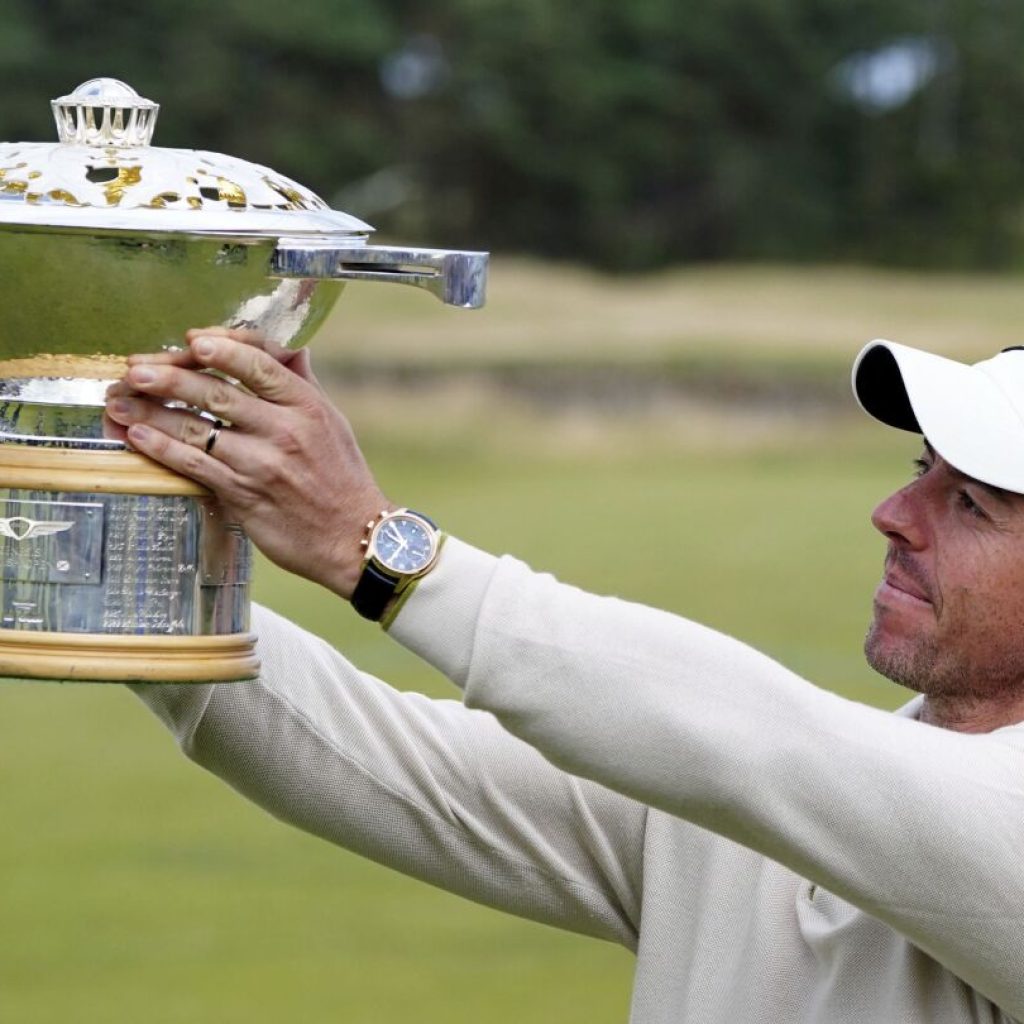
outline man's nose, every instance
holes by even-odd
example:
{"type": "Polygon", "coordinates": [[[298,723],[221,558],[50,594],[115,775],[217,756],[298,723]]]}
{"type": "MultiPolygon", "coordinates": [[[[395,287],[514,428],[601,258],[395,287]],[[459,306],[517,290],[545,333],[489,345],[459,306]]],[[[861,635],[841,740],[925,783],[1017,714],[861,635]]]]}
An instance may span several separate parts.
{"type": "Polygon", "coordinates": [[[878,505],[872,513],[871,520],[876,529],[897,545],[914,549],[921,549],[925,543],[925,533],[921,506],[916,493],[915,484],[911,483],[893,494],[878,505]]]}

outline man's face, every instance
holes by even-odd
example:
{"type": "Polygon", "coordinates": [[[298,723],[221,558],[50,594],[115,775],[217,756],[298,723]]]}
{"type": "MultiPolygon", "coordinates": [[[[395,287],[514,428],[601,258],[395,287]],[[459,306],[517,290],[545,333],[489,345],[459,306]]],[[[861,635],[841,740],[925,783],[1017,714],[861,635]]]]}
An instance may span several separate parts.
{"type": "Polygon", "coordinates": [[[984,485],[950,467],[926,442],[916,478],[881,504],[873,513],[872,522],[889,540],[884,577],[875,594],[874,617],[865,642],[865,653],[871,666],[892,680],[933,697],[987,698],[1024,684],[1024,497],[984,485]]]}

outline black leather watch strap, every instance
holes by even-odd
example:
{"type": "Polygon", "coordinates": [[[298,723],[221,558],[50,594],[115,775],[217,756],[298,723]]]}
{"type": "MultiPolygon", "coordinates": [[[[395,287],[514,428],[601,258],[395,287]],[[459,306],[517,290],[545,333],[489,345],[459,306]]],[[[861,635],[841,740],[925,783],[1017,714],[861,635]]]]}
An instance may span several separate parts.
{"type": "Polygon", "coordinates": [[[416,516],[426,522],[436,530],[437,525],[431,518],[424,514],[411,509],[405,509],[410,514],[416,516]]]}
{"type": "Polygon", "coordinates": [[[358,614],[371,621],[380,621],[387,605],[394,595],[399,579],[386,573],[371,563],[365,566],[351,598],[351,604],[358,614]]]}

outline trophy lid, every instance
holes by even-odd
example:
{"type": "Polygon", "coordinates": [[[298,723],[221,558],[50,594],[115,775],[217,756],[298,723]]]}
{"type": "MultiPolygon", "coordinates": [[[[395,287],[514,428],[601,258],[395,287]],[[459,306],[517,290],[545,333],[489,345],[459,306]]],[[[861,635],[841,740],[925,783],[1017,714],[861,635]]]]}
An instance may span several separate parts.
{"type": "Polygon", "coordinates": [[[0,229],[17,226],[45,229],[187,234],[249,238],[364,236],[374,229],[358,219],[331,208],[309,189],[269,168],[219,153],[150,146],[160,105],[139,95],[132,87],[117,79],[98,78],[85,82],[68,95],[51,101],[58,132],[59,143],[0,143],[0,229]]]}

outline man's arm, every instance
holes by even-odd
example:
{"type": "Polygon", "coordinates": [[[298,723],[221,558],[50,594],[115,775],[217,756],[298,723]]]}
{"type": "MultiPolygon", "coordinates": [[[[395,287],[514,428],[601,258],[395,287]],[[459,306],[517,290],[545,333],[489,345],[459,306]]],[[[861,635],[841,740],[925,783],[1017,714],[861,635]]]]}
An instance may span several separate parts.
{"type": "Polygon", "coordinates": [[[282,820],[398,870],[474,900],[539,921],[635,947],[639,916],[639,892],[646,809],[632,800],[566,774],[501,728],[491,714],[468,710],[458,701],[433,701],[415,693],[401,693],[356,670],[330,646],[269,611],[257,607],[254,616],[264,670],[257,681],[227,685],[139,685],[133,689],[169,727],[188,756],[282,820]]]}
{"type": "MultiPolygon", "coordinates": [[[[139,688],[138,692],[170,726],[189,755],[282,819],[388,865],[479,901],[542,921],[635,946],[646,807],[594,784],[573,779],[502,729],[491,715],[393,690],[358,671],[327,645],[264,610],[254,616],[264,670],[259,681],[236,686],[139,688]]],[[[280,564],[348,597],[359,575],[359,543],[366,521],[391,505],[380,491],[343,416],[332,407],[310,371],[307,353],[282,351],[246,333],[214,328],[189,333],[190,349],[133,359],[128,380],[110,390],[108,431],[158,460],[205,483],[263,551],[280,564]],[[214,455],[204,450],[210,422],[163,403],[168,399],[208,410],[232,425],[221,432],[214,455]],[[245,383],[247,392],[197,370],[207,367],[245,383]]]]}
{"type": "Polygon", "coordinates": [[[462,685],[467,705],[493,712],[503,725],[560,767],[761,852],[891,925],[970,985],[1015,1017],[1024,1017],[1020,967],[1024,960],[1024,933],[1020,926],[1024,887],[1019,848],[1024,829],[1024,735],[1020,729],[981,736],[948,732],[850,702],[818,689],[746,645],[689,621],[645,607],[581,592],[508,558],[498,561],[450,538],[436,572],[422,581],[391,627],[390,634],[462,685]],[[488,581],[474,608],[465,599],[488,581]]]}

